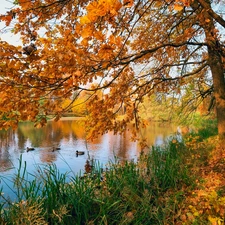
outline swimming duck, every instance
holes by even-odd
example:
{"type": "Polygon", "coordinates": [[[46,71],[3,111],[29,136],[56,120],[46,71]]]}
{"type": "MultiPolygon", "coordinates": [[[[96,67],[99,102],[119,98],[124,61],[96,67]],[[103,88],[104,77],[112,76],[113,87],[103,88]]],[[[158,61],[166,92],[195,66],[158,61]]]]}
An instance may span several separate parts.
{"type": "Polygon", "coordinates": [[[35,150],[33,147],[27,147],[27,152],[35,150]]]}
{"type": "Polygon", "coordinates": [[[79,155],[84,155],[86,153],[83,151],[78,151],[77,149],[76,153],[77,157],[79,155]]]}
{"type": "Polygon", "coordinates": [[[53,148],[52,152],[62,149],[59,147],[53,147],[53,148]]]}

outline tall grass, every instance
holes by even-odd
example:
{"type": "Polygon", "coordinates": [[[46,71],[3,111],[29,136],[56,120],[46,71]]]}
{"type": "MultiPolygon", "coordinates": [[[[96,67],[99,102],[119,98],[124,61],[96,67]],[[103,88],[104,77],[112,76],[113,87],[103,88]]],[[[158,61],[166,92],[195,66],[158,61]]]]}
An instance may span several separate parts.
{"type": "Polygon", "coordinates": [[[148,166],[147,166],[151,174],[152,183],[157,186],[164,191],[170,188],[180,188],[182,184],[182,182],[186,182],[186,183],[190,181],[190,179],[188,175],[188,171],[187,167],[183,164],[183,158],[187,150],[183,142],[179,142],[175,139],[173,139],[167,146],[163,148],[158,146],[154,147],[155,146],[152,147],[151,156],[152,157],[148,157],[148,166]]]}
{"type": "Polygon", "coordinates": [[[109,169],[102,171],[98,163],[95,164],[91,173],[85,174],[81,177],[77,175],[71,177],[69,173],[62,174],[53,163],[43,168],[37,167],[37,173],[31,174],[26,170],[26,165],[23,166],[21,162],[17,173],[14,180],[14,185],[17,195],[17,201],[9,203],[6,208],[3,197],[1,200],[0,206],[1,212],[1,224],[59,224],[78,225],[87,224],[91,225],[112,224],[132,224],[136,225],[145,224],[164,224],[175,212],[178,201],[185,195],[181,190],[182,185],[186,185],[191,181],[188,175],[188,170],[184,165],[182,156],[186,150],[185,145],[176,140],[172,140],[164,147],[153,147],[147,155],[141,155],[140,159],[136,162],[132,161],[109,163],[109,169]],[[169,196],[167,192],[172,189],[176,193],[180,193],[169,196]]]}

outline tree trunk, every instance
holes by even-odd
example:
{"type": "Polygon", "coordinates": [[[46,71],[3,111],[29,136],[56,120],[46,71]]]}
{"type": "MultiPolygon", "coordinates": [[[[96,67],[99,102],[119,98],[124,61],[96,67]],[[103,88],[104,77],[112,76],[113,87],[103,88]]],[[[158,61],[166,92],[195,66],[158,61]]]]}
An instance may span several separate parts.
{"type": "Polygon", "coordinates": [[[217,41],[217,35],[212,31],[216,30],[214,26],[213,21],[210,26],[207,26],[205,30],[206,38],[208,46],[208,62],[211,70],[213,81],[214,95],[216,102],[216,109],[218,128],[218,133],[220,140],[225,140],[225,85],[224,74],[222,58],[222,52],[223,50],[219,43],[218,39],[217,41]]]}
{"type": "Polygon", "coordinates": [[[213,19],[208,12],[211,10],[211,4],[209,0],[205,0],[207,1],[203,1],[204,5],[204,9],[199,11],[198,5],[198,1],[194,1],[192,5],[199,13],[199,21],[201,25],[205,32],[206,40],[208,48],[208,62],[211,70],[212,76],[213,81],[214,95],[216,102],[216,108],[218,128],[218,133],[220,140],[225,141],[225,83],[223,65],[222,58],[223,50],[219,42],[218,36],[215,25],[213,19]]]}
{"type": "Polygon", "coordinates": [[[220,55],[219,51],[215,49],[211,49],[210,45],[208,48],[209,60],[209,65],[211,69],[213,81],[214,90],[214,94],[216,101],[216,109],[218,125],[218,131],[219,137],[221,140],[225,140],[225,85],[223,68],[221,55],[220,55]]]}

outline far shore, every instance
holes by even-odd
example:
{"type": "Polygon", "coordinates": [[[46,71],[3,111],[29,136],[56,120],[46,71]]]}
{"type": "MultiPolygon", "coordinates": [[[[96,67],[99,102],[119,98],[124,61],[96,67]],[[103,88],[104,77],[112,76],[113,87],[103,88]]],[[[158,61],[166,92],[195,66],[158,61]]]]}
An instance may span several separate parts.
{"type": "MultiPolygon", "coordinates": [[[[86,117],[79,117],[73,116],[75,117],[69,116],[71,117],[62,117],[59,119],[60,121],[71,120],[76,120],[83,119],[86,117]]],[[[49,119],[49,121],[54,121],[54,117],[53,119],[49,119]]]]}

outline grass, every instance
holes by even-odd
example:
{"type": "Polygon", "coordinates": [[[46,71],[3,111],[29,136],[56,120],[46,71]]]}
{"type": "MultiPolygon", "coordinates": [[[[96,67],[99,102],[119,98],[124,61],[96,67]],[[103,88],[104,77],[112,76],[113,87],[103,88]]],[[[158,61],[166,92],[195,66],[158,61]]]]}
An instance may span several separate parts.
{"type": "Polygon", "coordinates": [[[0,203],[1,215],[0,224],[57,224],[80,225],[84,224],[91,225],[114,225],[133,224],[131,225],[184,224],[213,224],[212,222],[224,221],[225,217],[223,213],[220,209],[225,201],[224,192],[225,186],[221,185],[214,190],[210,189],[205,190],[204,186],[207,182],[208,177],[202,177],[201,171],[208,166],[213,144],[209,144],[209,139],[205,140],[208,136],[207,129],[202,128],[206,130],[190,134],[185,139],[185,143],[173,137],[165,146],[159,147],[153,146],[151,150],[148,154],[142,154],[137,162],[131,161],[118,161],[115,163],[109,163],[108,168],[104,172],[96,162],[91,172],[82,176],[70,176],[70,174],[62,174],[54,164],[46,166],[45,168],[37,168],[37,174],[29,174],[25,165],[20,164],[20,166],[14,180],[14,185],[17,195],[17,202],[10,202],[7,198],[7,204],[4,200],[4,196],[2,194],[0,203]],[[204,191],[204,197],[200,198],[199,190],[204,191]],[[204,207],[200,204],[203,199],[204,207]],[[206,208],[207,204],[212,208],[206,208]]]}

